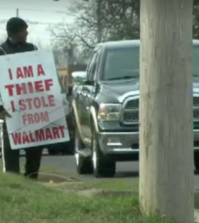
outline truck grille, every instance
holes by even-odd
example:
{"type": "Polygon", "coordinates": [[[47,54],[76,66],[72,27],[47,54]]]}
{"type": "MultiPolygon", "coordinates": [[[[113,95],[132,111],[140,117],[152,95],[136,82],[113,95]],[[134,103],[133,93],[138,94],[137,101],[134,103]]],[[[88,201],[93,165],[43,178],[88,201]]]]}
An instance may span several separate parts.
{"type": "Polygon", "coordinates": [[[139,117],[139,111],[135,111],[131,112],[124,112],[123,118],[123,122],[126,123],[138,123],[139,117]]]}
{"type": "Polygon", "coordinates": [[[194,107],[198,107],[199,109],[199,97],[193,97],[193,103],[194,107]]]}
{"type": "Polygon", "coordinates": [[[127,99],[124,104],[122,118],[122,123],[128,125],[134,124],[138,124],[139,120],[139,99],[137,98],[135,99],[127,99]]]}
{"type": "MultiPolygon", "coordinates": [[[[128,125],[137,124],[139,121],[139,100],[138,98],[136,99],[127,99],[124,104],[124,106],[122,118],[122,123],[128,125]]],[[[199,97],[193,97],[193,117],[194,121],[199,121],[199,97]]]]}
{"type": "Polygon", "coordinates": [[[139,99],[134,99],[136,100],[131,100],[126,103],[125,109],[139,109],[139,99]]]}
{"type": "Polygon", "coordinates": [[[194,109],[193,113],[194,111],[193,115],[194,119],[195,120],[199,121],[199,107],[198,109],[194,109]]]}
{"type": "Polygon", "coordinates": [[[193,111],[193,118],[195,122],[197,121],[198,123],[199,119],[199,97],[193,97],[193,108],[194,106],[193,111]]]}

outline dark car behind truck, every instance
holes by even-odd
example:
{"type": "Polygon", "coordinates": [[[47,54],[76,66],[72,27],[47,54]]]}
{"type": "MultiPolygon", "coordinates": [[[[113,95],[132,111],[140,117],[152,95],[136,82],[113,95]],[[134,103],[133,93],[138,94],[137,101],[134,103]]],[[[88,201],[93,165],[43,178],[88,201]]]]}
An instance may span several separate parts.
{"type": "MultiPolygon", "coordinates": [[[[97,177],[114,177],[116,169],[116,161],[139,160],[139,62],[140,40],[130,40],[128,41],[121,41],[102,43],[96,46],[92,54],[89,64],[85,73],[83,84],[77,86],[72,104],[75,118],[75,153],[77,170],[79,174],[84,174],[93,173],[97,177]]],[[[199,41],[193,41],[193,97],[194,105],[193,109],[194,117],[194,154],[195,168],[199,170],[199,62],[199,41]]]]}

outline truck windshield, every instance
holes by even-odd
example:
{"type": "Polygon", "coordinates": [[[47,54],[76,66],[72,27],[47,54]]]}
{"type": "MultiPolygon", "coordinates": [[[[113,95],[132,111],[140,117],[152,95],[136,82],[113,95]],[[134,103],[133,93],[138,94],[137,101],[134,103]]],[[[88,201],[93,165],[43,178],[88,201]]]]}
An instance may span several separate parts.
{"type": "Polygon", "coordinates": [[[111,49],[107,50],[106,54],[105,59],[103,74],[103,80],[113,80],[131,78],[138,78],[139,76],[139,48],[138,46],[136,47],[121,48],[111,49]]]}
{"type": "MultiPolygon", "coordinates": [[[[111,49],[107,50],[105,58],[103,74],[102,78],[104,81],[124,79],[139,78],[139,47],[131,47],[129,48],[125,48],[111,49]]],[[[194,45],[196,46],[193,46],[193,76],[195,77],[199,77],[199,46],[194,45]]]]}

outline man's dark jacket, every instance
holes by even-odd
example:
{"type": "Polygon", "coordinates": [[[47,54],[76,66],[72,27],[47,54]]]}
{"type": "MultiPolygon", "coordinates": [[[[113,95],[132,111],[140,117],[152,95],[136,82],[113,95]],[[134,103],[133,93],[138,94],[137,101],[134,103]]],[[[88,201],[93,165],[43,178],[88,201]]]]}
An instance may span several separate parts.
{"type": "MultiPolygon", "coordinates": [[[[9,40],[8,38],[5,42],[0,45],[0,56],[6,55],[7,54],[11,54],[27,52],[37,50],[36,46],[30,43],[26,43],[14,44],[9,41],[9,40]]],[[[0,111],[1,113],[4,109],[2,105],[0,105],[0,111]]]]}

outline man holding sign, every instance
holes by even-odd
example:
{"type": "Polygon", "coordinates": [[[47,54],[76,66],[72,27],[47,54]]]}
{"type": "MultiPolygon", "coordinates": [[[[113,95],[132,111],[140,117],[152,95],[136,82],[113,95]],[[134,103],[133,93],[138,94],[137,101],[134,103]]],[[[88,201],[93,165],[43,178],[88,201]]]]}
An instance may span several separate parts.
{"type": "Polygon", "coordinates": [[[28,34],[27,29],[28,27],[25,21],[19,18],[11,18],[7,24],[8,39],[0,46],[0,57],[1,77],[4,81],[0,83],[0,91],[4,107],[0,105],[0,114],[6,122],[3,126],[3,135],[2,156],[5,172],[20,173],[19,156],[20,149],[25,149],[26,155],[25,176],[32,178],[37,178],[40,165],[43,147],[48,144],[59,142],[67,141],[69,137],[68,134],[60,89],[56,73],[53,56],[50,52],[45,52],[33,51],[37,48],[32,44],[25,42],[28,34]]]}

